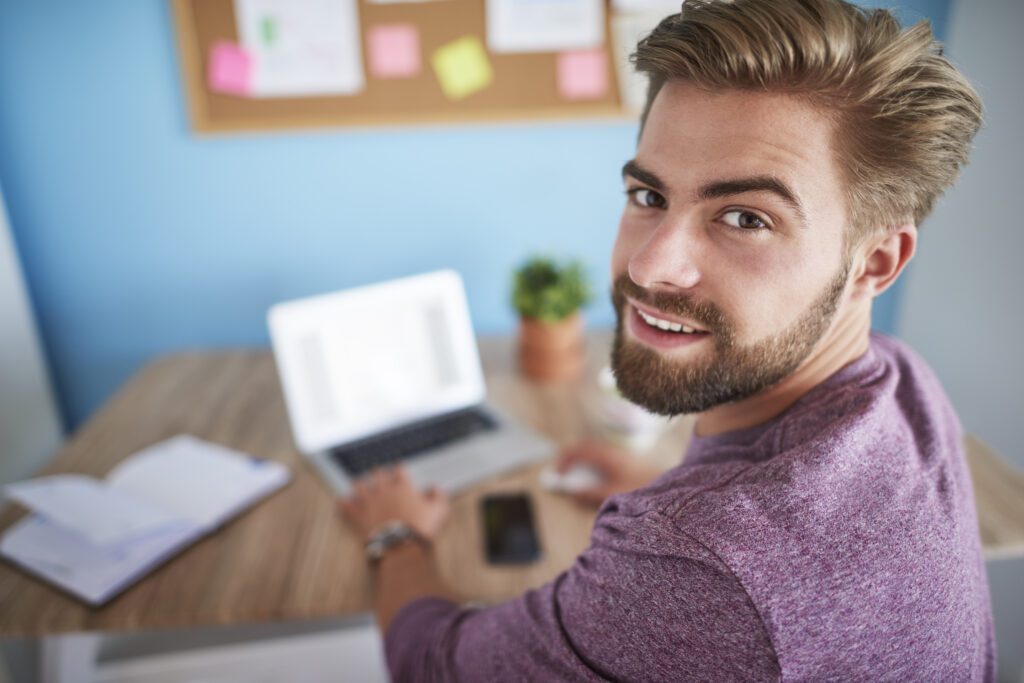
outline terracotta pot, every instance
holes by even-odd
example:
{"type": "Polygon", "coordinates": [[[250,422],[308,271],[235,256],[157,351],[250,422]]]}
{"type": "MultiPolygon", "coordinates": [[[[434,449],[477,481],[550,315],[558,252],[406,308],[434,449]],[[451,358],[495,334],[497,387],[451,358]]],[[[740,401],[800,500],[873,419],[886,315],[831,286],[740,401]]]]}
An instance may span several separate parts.
{"type": "Polygon", "coordinates": [[[584,366],[585,351],[583,340],[583,322],[581,314],[576,312],[560,322],[549,323],[530,318],[521,318],[519,345],[519,364],[521,372],[529,378],[540,381],[559,381],[568,380],[579,376],[584,366]]]}

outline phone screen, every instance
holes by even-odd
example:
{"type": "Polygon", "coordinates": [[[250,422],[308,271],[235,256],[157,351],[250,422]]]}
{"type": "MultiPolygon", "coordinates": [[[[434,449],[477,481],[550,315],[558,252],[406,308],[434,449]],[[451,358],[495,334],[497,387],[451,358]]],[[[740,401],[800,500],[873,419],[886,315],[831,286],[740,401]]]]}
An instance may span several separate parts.
{"type": "Polygon", "coordinates": [[[487,562],[494,564],[526,564],[536,561],[540,556],[540,548],[535,528],[531,500],[526,494],[499,494],[485,497],[482,502],[482,510],[487,562]]]}

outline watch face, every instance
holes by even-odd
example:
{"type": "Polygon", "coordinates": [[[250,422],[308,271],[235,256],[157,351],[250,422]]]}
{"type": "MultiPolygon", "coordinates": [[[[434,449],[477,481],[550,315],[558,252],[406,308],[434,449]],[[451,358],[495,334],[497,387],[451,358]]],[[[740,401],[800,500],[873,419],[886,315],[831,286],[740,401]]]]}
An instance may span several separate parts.
{"type": "Polygon", "coordinates": [[[372,561],[377,561],[389,549],[410,538],[415,538],[415,533],[409,527],[404,524],[396,522],[385,526],[373,535],[365,547],[365,551],[368,558],[372,561]]]}

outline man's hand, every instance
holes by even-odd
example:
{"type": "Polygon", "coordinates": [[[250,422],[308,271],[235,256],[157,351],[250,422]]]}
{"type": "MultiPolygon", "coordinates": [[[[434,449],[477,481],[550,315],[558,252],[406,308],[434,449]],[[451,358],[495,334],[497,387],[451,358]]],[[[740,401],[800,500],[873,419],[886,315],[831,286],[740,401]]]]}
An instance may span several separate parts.
{"type": "Polygon", "coordinates": [[[403,522],[428,540],[434,540],[449,516],[450,506],[447,496],[436,487],[432,487],[423,492],[416,489],[404,468],[400,467],[376,469],[355,482],[353,495],[348,499],[339,499],[339,508],[354,527],[364,543],[382,525],[391,521],[403,522]]]}
{"type": "Polygon", "coordinates": [[[609,444],[593,440],[586,440],[566,449],[561,453],[555,464],[557,471],[563,473],[578,464],[593,467],[603,478],[603,482],[595,487],[578,491],[571,495],[582,503],[599,504],[613,494],[634,490],[643,487],[657,477],[661,472],[658,468],[609,444]]]}
{"type": "MultiPolygon", "coordinates": [[[[438,488],[431,488],[424,492],[417,490],[403,467],[376,469],[355,482],[353,496],[338,501],[339,509],[354,527],[364,543],[384,523],[392,521],[403,522],[427,539],[434,540],[449,516],[450,508],[448,499],[438,488]]],[[[375,567],[375,610],[382,632],[386,633],[393,619],[403,606],[415,599],[430,596],[450,598],[449,592],[440,580],[428,549],[417,543],[406,543],[387,553],[375,567]]]]}

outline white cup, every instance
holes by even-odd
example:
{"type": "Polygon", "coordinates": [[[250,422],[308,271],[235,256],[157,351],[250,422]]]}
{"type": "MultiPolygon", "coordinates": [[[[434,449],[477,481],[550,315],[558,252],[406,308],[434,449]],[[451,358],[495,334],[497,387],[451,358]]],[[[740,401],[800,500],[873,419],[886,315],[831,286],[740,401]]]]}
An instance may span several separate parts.
{"type": "Polygon", "coordinates": [[[593,397],[588,406],[588,411],[592,420],[605,439],[635,452],[643,452],[650,449],[669,425],[670,418],[654,414],[624,398],[618,390],[613,372],[610,367],[603,367],[597,375],[598,392],[594,392],[593,397]]]}

